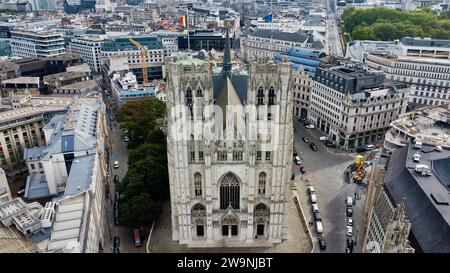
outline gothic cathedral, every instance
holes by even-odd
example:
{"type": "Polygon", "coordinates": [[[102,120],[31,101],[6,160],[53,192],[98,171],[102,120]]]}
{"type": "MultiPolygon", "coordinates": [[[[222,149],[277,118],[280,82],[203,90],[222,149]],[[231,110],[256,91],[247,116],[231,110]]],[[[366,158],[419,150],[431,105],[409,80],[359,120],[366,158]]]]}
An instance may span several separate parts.
{"type": "Polygon", "coordinates": [[[168,124],[167,136],[171,207],[172,213],[172,238],[191,247],[268,247],[281,242],[285,238],[287,231],[287,220],[286,207],[292,170],[293,124],[293,93],[291,79],[291,64],[284,60],[276,64],[272,62],[250,64],[246,68],[232,69],[230,43],[227,31],[222,69],[220,73],[212,73],[212,66],[209,62],[190,57],[180,60],[169,59],[168,64],[167,118],[168,124]]]}

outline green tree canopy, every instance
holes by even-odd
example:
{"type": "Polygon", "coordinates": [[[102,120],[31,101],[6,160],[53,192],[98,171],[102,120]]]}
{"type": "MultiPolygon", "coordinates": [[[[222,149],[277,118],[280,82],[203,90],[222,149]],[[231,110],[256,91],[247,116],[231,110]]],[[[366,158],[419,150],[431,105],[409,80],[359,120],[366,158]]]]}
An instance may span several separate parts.
{"type": "Polygon", "coordinates": [[[450,27],[448,13],[442,13],[438,16],[429,10],[425,9],[411,12],[404,12],[399,10],[383,8],[357,9],[352,7],[345,10],[342,17],[344,21],[344,30],[350,33],[354,40],[391,40],[400,39],[407,36],[412,37],[426,37],[442,39],[450,39],[450,27]]]}

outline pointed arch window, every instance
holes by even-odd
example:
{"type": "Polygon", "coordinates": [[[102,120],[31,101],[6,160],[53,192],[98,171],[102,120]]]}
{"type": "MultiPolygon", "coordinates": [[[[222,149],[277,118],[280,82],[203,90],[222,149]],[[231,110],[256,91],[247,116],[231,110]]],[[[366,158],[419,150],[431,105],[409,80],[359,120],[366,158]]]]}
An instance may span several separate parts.
{"type": "Polygon", "coordinates": [[[197,172],[194,176],[194,186],[195,196],[197,197],[201,197],[202,195],[202,179],[201,174],[197,172]]]}
{"type": "Polygon", "coordinates": [[[196,97],[203,97],[203,93],[201,88],[198,88],[196,92],[196,97]]]}
{"type": "Polygon", "coordinates": [[[220,184],[220,209],[226,209],[230,206],[234,209],[239,209],[240,203],[240,187],[238,179],[233,175],[234,174],[228,173],[222,180],[220,184]]]}
{"type": "Polygon", "coordinates": [[[268,96],[269,100],[268,105],[274,105],[275,103],[275,92],[273,87],[270,87],[268,96]]]}
{"type": "Polygon", "coordinates": [[[257,94],[257,105],[261,105],[264,104],[264,92],[262,87],[259,87],[257,94]]]}
{"type": "Polygon", "coordinates": [[[186,98],[186,105],[191,106],[192,106],[192,91],[190,87],[188,87],[186,91],[185,100],[186,98]]]}
{"type": "Polygon", "coordinates": [[[258,186],[258,194],[261,195],[265,195],[266,183],[266,178],[267,176],[265,172],[261,172],[259,175],[258,186]]]}

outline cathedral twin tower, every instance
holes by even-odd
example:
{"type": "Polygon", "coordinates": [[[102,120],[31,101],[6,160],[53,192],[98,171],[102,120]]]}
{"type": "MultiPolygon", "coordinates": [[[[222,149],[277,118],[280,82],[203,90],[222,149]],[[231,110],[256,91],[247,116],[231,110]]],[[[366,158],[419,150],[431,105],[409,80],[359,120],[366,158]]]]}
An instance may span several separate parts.
{"type": "Polygon", "coordinates": [[[272,63],[252,63],[247,70],[232,71],[229,39],[227,34],[222,72],[217,74],[213,73],[208,62],[188,57],[182,60],[169,60],[168,69],[167,111],[168,129],[167,139],[171,205],[172,213],[172,238],[191,247],[220,247],[271,246],[282,241],[286,237],[287,221],[286,207],[292,168],[293,126],[293,97],[291,85],[291,66],[288,62],[272,63]]]}

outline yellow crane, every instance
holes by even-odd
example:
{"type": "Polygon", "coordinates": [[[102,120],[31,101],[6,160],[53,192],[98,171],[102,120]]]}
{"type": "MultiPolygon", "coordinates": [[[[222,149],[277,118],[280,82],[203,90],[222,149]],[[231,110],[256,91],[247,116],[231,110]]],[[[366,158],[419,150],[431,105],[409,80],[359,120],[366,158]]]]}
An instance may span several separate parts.
{"type": "Polygon", "coordinates": [[[147,58],[147,50],[143,45],[131,38],[129,38],[129,40],[131,43],[139,48],[141,53],[140,52],[141,62],[141,66],[143,77],[143,86],[147,87],[148,86],[149,86],[148,78],[147,65],[148,67],[147,58]]]}

